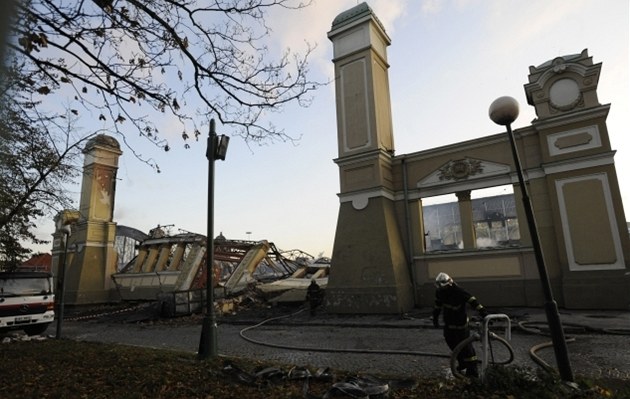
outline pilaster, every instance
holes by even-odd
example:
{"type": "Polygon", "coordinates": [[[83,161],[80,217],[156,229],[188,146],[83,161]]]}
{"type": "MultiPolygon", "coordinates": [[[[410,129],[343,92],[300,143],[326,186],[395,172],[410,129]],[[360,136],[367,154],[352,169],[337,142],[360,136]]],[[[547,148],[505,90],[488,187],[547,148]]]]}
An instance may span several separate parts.
{"type": "Polygon", "coordinates": [[[471,197],[471,190],[464,190],[466,191],[457,192],[456,194],[458,201],[462,234],[463,248],[466,249],[476,249],[476,238],[475,227],[473,221],[473,215],[471,197]]]}

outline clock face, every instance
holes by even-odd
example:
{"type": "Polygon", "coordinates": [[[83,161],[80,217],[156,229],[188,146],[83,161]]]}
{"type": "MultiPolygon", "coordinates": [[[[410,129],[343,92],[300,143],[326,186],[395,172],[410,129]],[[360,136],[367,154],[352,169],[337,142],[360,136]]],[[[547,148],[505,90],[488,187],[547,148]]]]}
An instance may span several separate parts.
{"type": "Polygon", "coordinates": [[[569,109],[575,106],[580,99],[581,95],[577,82],[572,79],[566,78],[554,82],[550,89],[550,99],[551,103],[555,108],[562,109],[569,109]]]}

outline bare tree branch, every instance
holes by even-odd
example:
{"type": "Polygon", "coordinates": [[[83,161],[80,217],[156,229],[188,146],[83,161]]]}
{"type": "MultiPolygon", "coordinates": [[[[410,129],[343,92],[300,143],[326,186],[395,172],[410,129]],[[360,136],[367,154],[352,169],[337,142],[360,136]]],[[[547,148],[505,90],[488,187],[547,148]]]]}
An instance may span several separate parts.
{"type": "Polygon", "coordinates": [[[237,129],[235,133],[247,140],[276,139],[291,139],[280,130],[264,125],[265,110],[278,110],[291,101],[307,106],[309,92],[318,88],[320,83],[308,79],[308,58],[313,49],[309,47],[300,56],[286,52],[274,59],[264,42],[270,31],[266,24],[267,12],[274,8],[300,9],[310,4],[292,0],[224,0],[208,3],[194,0],[169,0],[83,1],[76,4],[59,0],[32,0],[19,7],[20,18],[15,30],[19,45],[13,45],[11,49],[30,60],[25,66],[33,82],[41,83],[41,94],[50,96],[61,90],[64,83],[85,85],[76,94],[77,99],[97,109],[110,109],[114,115],[124,114],[144,136],[148,126],[153,132],[157,130],[148,114],[138,115],[137,106],[147,102],[155,112],[169,114],[181,123],[183,132],[199,130],[212,117],[237,129]],[[93,98],[93,92],[104,95],[98,102],[93,98]]]}

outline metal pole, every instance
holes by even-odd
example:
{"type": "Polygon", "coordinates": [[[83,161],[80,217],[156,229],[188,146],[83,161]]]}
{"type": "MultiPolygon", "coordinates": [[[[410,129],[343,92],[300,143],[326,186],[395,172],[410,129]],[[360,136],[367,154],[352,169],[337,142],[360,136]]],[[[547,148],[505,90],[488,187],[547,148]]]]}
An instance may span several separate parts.
{"type": "Polygon", "coordinates": [[[203,321],[198,353],[199,359],[205,359],[209,357],[215,357],[218,355],[217,342],[217,328],[216,317],[214,308],[213,272],[214,258],[214,237],[213,230],[214,196],[214,179],[215,141],[216,139],[215,122],[213,118],[210,122],[210,128],[207,142],[208,176],[208,198],[207,221],[206,260],[206,311],[203,321]]]}
{"type": "Polygon", "coordinates": [[[506,323],[504,336],[506,341],[511,341],[511,321],[509,317],[505,314],[492,314],[485,317],[482,322],[482,335],[481,339],[482,345],[482,357],[480,377],[481,380],[484,381],[489,361],[488,362],[490,344],[489,346],[490,337],[490,333],[489,326],[490,320],[505,319],[506,323]]]}
{"type": "Polygon", "coordinates": [[[56,315],[57,319],[56,330],[56,337],[57,339],[61,338],[62,325],[64,316],[64,302],[65,280],[65,275],[66,263],[68,248],[68,240],[69,234],[67,231],[63,231],[64,237],[64,247],[63,258],[60,260],[59,265],[56,297],[57,301],[57,308],[56,315]]]}
{"type": "Polygon", "coordinates": [[[527,188],[523,176],[521,164],[514,137],[510,124],[505,124],[509,138],[517,174],[522,195],[523,204],[531,237],[545,300],[545,310],[549,326],[556,359],[560,375],[562,380],[573,382],[574,376],[568,356],[566,341],[559,314],[557,304],[554,299],[546,267],[544,261],[544,256],[532,207],[527,188]]]}

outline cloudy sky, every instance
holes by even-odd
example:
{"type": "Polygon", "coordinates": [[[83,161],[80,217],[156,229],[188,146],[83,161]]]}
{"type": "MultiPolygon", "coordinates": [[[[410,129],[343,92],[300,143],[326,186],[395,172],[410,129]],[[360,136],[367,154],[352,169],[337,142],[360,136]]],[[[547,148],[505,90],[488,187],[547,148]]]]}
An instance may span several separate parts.
{"type": "MultiPolygon", "coordinates": [[[[630,149],[625,146],[630,125],[629,36],[629,6],[627,0],[465,0],[370,0],[369,4],[383,24],[392,41],[388,51],[394,134],[397,154],[409,153],[503,132],[487,117],[488,105],[499,96],[508,95],[518,99],[522,112],[512,127],[517,128],[529,125],[536,115],[527,103],[523,86],[527,81],[529,66],[541,64],[558,56],[575,54],[587,49],[594,62],[603,64],[598,92],[600,102],[613,104],[607,122],[613,148],[617,150],[616,163],[627,215],[630,211],[630,149]]],[[[338,169],[333,160],[337,155],[337,141],[334,86],[330,85],[317,91],[309,108],[289,107],[281,114],[274,115],[274,121],[293,137],[301,137],[300,142],[249,146],[236,137],[231,141],[226,160],[216,162],[214,233],[235,239],[267,239],[283,250],[300,249],[314,255],[331,256],[337,217],[339,184],[338,169]]],[[[121,158],[118,175],[115,222],[147,231],[159,224],[205,234],[207,211],[207,165],[204,139],[186,151],[175,136],[169,139],[173,149],[168,153],[154,154],[163,173],[157,174],[126,152],[121,158]]],[[[300,51],[306,41],[318,45],[310,65],[314,78],[321,81],[333,80],[332,45],[326,35],[338,14],[358,4],[357,0],[314,0],[314,4],[304,10],[276,12],[270,16],[272,46],[300,51]]],[[[49,239],[53,229],[52,221],[41,228],[41,237],[49,239]]]]}

